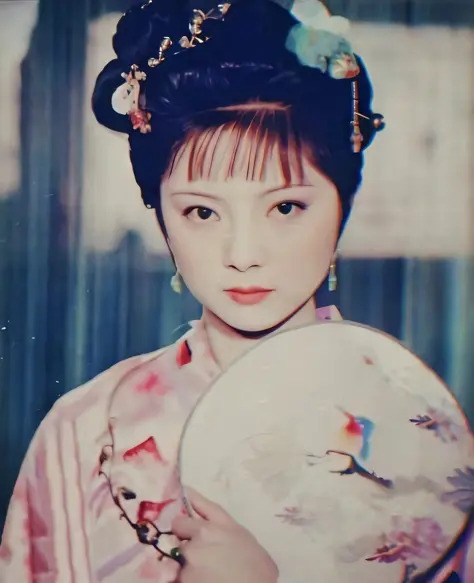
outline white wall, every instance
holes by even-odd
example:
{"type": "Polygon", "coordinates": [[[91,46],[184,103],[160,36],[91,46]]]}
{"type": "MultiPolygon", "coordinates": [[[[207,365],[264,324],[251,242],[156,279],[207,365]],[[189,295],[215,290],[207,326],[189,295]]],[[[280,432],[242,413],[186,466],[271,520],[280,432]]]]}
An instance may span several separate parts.
{"type": "Polygon", "coordinates": [[[20,168],[19,159],[20,137],[19,133],[20,111],[19,93],[20,87],[20,65],[27,52],[31,33],[36,20],[38,4],[36,0],[0,0],[0,144],[0,199],[17,190],[19,185],[19,172],[20,168]]]}

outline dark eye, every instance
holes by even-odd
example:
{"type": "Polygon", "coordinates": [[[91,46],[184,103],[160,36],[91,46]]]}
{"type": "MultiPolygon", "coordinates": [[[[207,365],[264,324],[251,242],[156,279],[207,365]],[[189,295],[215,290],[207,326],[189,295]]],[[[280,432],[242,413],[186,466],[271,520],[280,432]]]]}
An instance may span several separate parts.
{"type": "Polygon", "coordinates": [[[184,214],[192,220],[197,221],[208,221],[211,217],[215,216],[215,212],[209,208],[201,206],[196,206],[198,207],[193,207],[186,210],[184,214]]]}
{"type": "Polygon", "coordinates": [[[281,215],[289,215],[296,210],[296,211],[300,210],[304,210],[306,207],[306,205],[299,203],[288,201],[280,203],[276,206],[276,208],[281,215]]]}
{"type": "Polygon", "coordinates": [[[278,210],[281,214],[286,215],[290,214],[294,207],[295,206],[291,203],[285,202],[286,203],[281,203],[277,206],[278,210]]]}
{"type": "Polygon", "coordinates": [[[207,208],[203,207],[198,207],[196,210],[197,215],[201,220],[205,220],[209,219],[212,215],[213,211],[207,208]]]}

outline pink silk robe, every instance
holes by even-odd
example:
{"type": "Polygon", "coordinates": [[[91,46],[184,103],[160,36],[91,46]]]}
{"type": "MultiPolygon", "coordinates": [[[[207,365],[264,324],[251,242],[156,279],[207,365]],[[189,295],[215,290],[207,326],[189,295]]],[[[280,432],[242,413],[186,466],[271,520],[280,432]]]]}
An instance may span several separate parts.
{"type": "MultiPolygon", "coordinates": [[[[171,583],[176,578],[177,564],[169,559],[160,560],[156,548],[140,543],[131,523],[150,519],[162,530],[167,530],[173,518],[183,511],[176,468],[178,445],[183,426],[197,400],[220,372],[208,346],[202,322],[195,322],[191,330],[174,345],[157,352],[132,358],[118,364],[83,386],[63,396],[53,407],[36,432],[23,463],[12,497],[0,549],[0,583],[171,583]],[[113,495],[117,497],[126,518],[121,518],[121,510],[114,502],[113,495]],[[133,491],[133,499],[122,494],[133,491]]],[[[318,309],[319,319],[341,319],[335,308],[318,309]]],[[[466,583],[474,583],[474,561],[471,575],[466,583]]]]}

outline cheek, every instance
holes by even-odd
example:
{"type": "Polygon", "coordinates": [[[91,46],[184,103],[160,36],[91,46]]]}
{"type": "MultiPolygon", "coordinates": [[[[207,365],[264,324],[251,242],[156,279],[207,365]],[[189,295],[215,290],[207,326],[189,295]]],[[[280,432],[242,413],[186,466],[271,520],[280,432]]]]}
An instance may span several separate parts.
{"type": "Polygon", "coordinates": [[[292,261],[296,270],[301,268],[303,265],[308,266],[308,264],[316,266],[322,264],[329,264],[333,256],[337,244],[339,228],[339,221],[337,212],[330,213],[314,213],[308,216],[298,225],[293,228],[286,231],[283,237],[278,237],[279,257],[285,257],[286,261],[292,261]]]}
{"type": "Polygon", "coordinates": [[[310,216],[308,223],[302,224],[300,229],[288,232],[280,240],[274,254],[274,270],[275,276],[279,282],[291,296],[306,295],[318,287],[325,278],[334,254],[337,243],[338,231],[338,221],[336,212],[333,217],[324,214],[324,220],[310,216]]]}
{"type": "Polygon", "coordinates": [[[191,225],[183,225],[183,220],[181,217],[178,223],[170,222],[170,227],[167,225],[169,244],[176,263],[182,276],[188,284],[207,277],[207,275],[216,263],[218,257],[220,246],[216,245],[213,237],[207,235],[202,230],[199,234],[191,225]]]}
{"type": "Polygon", "coordinates": [[[165,225],[168,241],[170,248],[175,260],[181,264],[189,255],[193,255],[193,251],[195,248],[192,235],[187,224],[187,219],[182,215],[182,211],[169,204],[165,201],[162,205],[163,220],[165,225]]]}

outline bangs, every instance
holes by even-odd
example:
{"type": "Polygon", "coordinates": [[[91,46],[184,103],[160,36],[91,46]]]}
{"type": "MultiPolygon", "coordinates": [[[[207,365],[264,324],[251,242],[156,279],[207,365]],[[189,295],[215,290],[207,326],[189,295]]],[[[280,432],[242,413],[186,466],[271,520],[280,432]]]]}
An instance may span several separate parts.
{"type": "Polygon", "coordinates": [[[292,126],[290,108],[279,104],[261,103],[257,102],[213,110],[200,115],[186,132],[183,140],[176,144],[168,171],[170,175],[178,165],[187,164],[188,181],[236,178],[243,178],[248,181],[260,181],[270,174],[278,172],[285,186],[302,184],[304,180],[304,172],[303,159],[309,156],[298,134],[292,126]]]}

